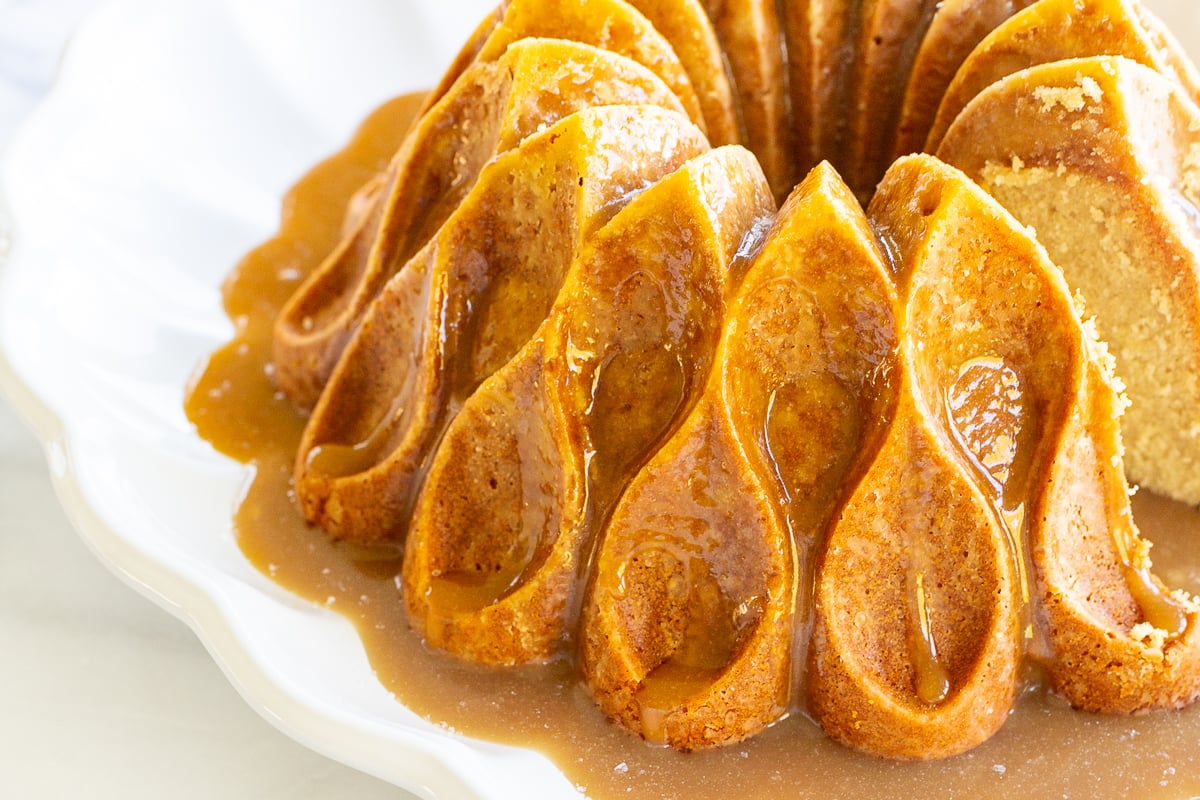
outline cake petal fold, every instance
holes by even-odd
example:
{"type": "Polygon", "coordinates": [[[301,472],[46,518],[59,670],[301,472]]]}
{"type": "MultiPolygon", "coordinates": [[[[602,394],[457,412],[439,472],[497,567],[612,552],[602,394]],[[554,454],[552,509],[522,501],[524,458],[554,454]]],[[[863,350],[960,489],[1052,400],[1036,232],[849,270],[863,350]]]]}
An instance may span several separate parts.
{"type": "Polygon", "coordinates": [[[648,739],[688,750],[736,741],[761,729],[788,710],[802,681],[813,568],[827,525],[869,442],[862,421],[887,410],[886,367],[894,348],[893,289],[878,246],[854,197],[827,164],[821,166],[793,193],[750,266],[725,324],[712,375],[692,414],[631,484],[602,537],[583,625],[584,672],[605,712],[648,739]]]}
{"type": "Polygon", "coordinates": [[[440,444],[419,501],[407,545],[404,571],[405,595],[412,620],[430,644],[485,663],[527,663],[561,656],[571,641],[590,560],[592,541],[631,476],[686,414],[708,372],[728,289],[728,269],[746,235],[769,219],[775,207],[760,168],[749,151],[732,145],[697,157],[638,196],[591,238],[568,274],[552,310],[521,351],[468,398],[440,444]]]}
{"type": "Polygon", "coordinates": [[[436,234],[382,290],[347,347],[305,429],[296,461],[296,494],[305,515],[336,536],[363,541],[402,540],[429,455],[455,413],[478,385],[519,351],[548,313],[570,266],[588,238],[638,193],[709,147],[701,133],[680,114],[648,106],[608,106],[581,110],[528,139],[484,167],[475,186],[436,234]]]}
{"type": "Polygon", "coordinates": [[[484,165],[539,130],[582,108],[623,103],[651,104],[683,112],[675,94],[651,72],[626,58],[582,44],[562,40],[526,39],[514,44],[495,62],[476,62],[418,122],[370,192],[363,194],[361,206],[348,215],[348,231],[340,244],[294,293],[275,322],[273,352],[277,381],[296,405],[312,408],[345,346],[383,285],[429,240],[470,191],[484,165]]]}

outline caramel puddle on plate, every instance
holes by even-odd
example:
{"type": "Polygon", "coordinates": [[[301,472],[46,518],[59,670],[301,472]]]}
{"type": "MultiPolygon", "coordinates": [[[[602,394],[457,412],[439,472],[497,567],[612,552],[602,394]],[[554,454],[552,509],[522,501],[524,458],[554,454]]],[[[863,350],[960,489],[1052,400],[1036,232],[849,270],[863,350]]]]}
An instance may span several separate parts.
{"type": "MultiPolygon", "coordinates": [[[[276,389],[270,378],[271,323],[285,299],[335,242],[349,196],[387,163],[421,100],[412,95],[390,102],[372,115],[346,149],[313,169],[286,197],[280,234],[251,253],[231,274],[225,287],[225,308],[239,329],[236,339],[211,357],[189,391],[186,411],[201,435],[219,450],[254,466],[256,472],[234,519],[240,548],[258,569],[296,594],[342,613],[356,625],[380,681],[414,711],[471,736],[543,751],[592,798],[753,797],[757,798],[1100,797],[1183,798],[1200,794],[1200,708],[1130,717],[1086,714],[1036,688],[1028,690],[999,734],[964,756],[933,763],[888,762],[833,744],[803,715],[795,714],[744,744],[689,755],[647,745],[604,721],[569,663],[510,670],[483,669],[428,651],[408,627],[394,578],[400,571],[400,552],[370,551],[337,543],[306,524],[290,500],[292,461],[304,421],[276,389]]],[[[1135,516],[1154,549],[1156,572],[1170,585],[1200,594],[1200,512],[1144,493],[1134,499],[1135,516]]]]}

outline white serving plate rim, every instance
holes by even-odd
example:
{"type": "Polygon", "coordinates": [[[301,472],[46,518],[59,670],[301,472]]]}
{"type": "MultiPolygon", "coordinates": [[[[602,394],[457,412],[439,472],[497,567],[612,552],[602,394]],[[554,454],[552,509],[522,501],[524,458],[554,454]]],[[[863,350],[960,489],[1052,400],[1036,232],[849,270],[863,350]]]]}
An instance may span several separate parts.
{"type": "MultiPolygon", "coordinates": [[[[265,662],[246,639],[247,633],[221,584],[229,577],[214,573],[211,565],[192,563],[184,557],[174,559],[152,551],[96,511],[80,467],[92,454],[79,451],[72,409],[58,410],[39,388],[43,375],[22,374],[11,354],[23,351],[0,330],[0,391],[42,443],[56,495],[87,547],[122,581],[190,626],[243,699],[276,728],[309,748],[427,798],[472,798],[495,800],[529,790],[541,796],[578,796],[563,776],[541,754],[471,739],[419,719],[413,725],[359,716],[340,707],[335,696],[315,696],[290,680],[285,664],[265,662]]],[[[0,158],[0,303],[16,271],[34,268],[24,253],[23,208],[9,201],[17,160],[41,154],[37,141],[43,132],[62,125],[81,96],[96,49],[116,44],[100,40],[111,32],[113,17],[127,21],[201,4],[205,0],[110,0],[93,13],[77,30],[63,57],[55,84],[46,99],[31,113],[0,158]]],[[[283,605],[297,605],[357,637],[350,623],[325,609],[316,609],[280,592],[283,605]]],[[[270,15],[272,0],[263,0],[256,11],[270,15]]],[[[359,0],[361,5],[383,0],[359,0]]],[[[183,404],[183,385],[177,403],[183,404]]]]}

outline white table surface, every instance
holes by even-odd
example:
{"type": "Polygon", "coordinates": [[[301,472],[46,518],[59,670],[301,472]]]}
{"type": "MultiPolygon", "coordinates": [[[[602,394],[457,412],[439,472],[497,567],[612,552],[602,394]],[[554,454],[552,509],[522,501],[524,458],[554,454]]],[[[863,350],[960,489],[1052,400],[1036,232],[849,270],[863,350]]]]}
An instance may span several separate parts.
{"type": "MultiPolygon", "coordinates": [[[[242,701],[189,628],[124,585],[92,556],[66,519],[54,495],[42,449],[5,400],[0,397],[0,796],[3,800],[188,798],[269,799],[345,798],[405,800],[413,795],[313,753],[281,734],[242,701]]],[[[0,0],[0,149],[52,83],[61,48],[75,26],[98,0],[0,0]]]]}
{"type": "MultiPolygon", "coordinates": [[[[65,518],[54,495],[41,447],[0,397],[0,798],[230,798],[356,798],[412,798],[409,794],[308,751],[274,729],[244,704],[188,628],[126,587],[91,555],[65,518]]],[[[51,84],[58,55],[71,30],[97,0],[0,0],[0,149],[51,84]]],[[[1158,0],[1150,3],[1176,30],[1200,32],[1200,4],[1192,0],[1158,0]]],[[[1194,58],[1200,55],[1199,36],[1187,45],[1194,58]]]]}

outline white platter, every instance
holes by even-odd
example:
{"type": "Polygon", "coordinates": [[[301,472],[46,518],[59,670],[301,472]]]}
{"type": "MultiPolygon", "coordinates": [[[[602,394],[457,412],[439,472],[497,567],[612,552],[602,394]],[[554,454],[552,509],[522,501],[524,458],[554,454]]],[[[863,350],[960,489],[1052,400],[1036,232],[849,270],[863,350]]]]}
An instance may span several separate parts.
{"type": "MultiPolygon", "coordinates": [[[[390,95],[431,86],[491,0],[226,0],[116,0],[89,19],[68,50],[57,87],[7,151],[0,190],[13,230],[13,249],[0,264],[0,385],[43,440],[62,502],[90,548],[129,583],[192,626],[247,702],[287,734],[320,752],[429,798],[572,797],[577,792],[552,764],[535,753],[469,740],[419,718],[398,703],[376,682],[352,625],[328,610],[302,602],[271,583],[245,561],[234,542],[230,516],[247,477],[243,467],[218,455],[197,437],[182,411],[183,388],[200,359],[229,338],[232,329],[220,307],[219,282],[242,254],[273,232],[283,192],[313,163],[339,148],[368,111],[390,95]]],[[[1200,6],[1189,0],[1151,2],[1194,54],[1200,54],[1200,6]]]]}
{"type": "Polygon", "coordinates": [[[272,723],[309,747],[429,798],[569,797],[577,792],[549,761],[530,752],[468,740],[425,721],[403,707],[376,681],[353,627],[336,614],[293,598],[250,567],[234,543],[230,515],[247,478],[245,468],[217,454],[197,437],[182,411],[183,387],[199,362],[233,333],[219,303],[221,279],[244,252],[269,236],[277,224],[282,193],[312,164],[341,147],[368,111],[390,96],[431,86],[490,3],[396,0],[212,2],[208,0],[122,0],[107,4],[82,27],[68,49],[55,90],[17,136],[6,155],[1,193],[11,222],[13,248],[0,269],[0,386],[43,440],[61,501],[89,546],[127,582],[192,626],[245,700],[272,723]]]}

